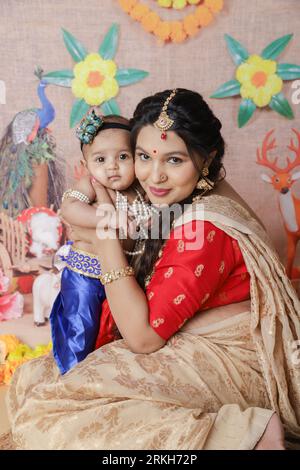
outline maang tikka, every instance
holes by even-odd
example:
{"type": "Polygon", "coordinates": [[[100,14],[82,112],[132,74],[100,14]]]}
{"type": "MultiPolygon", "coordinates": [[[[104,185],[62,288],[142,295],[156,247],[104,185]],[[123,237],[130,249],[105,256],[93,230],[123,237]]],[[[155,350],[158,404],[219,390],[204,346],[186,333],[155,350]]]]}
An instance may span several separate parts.
{"type": "Polygon", "coordinates": [[[168,105],[171,100],[175,95],[177,93],[177,89],[174,89],[164,103],[160,114],[158,118],[154,123],[154,127],[155,127],[161,131],[161,139],[165,140],[167,137],[166,131],[171,128],[174,123],[174,120],[173,120],[168,116],[167,111],[168,105]]]}

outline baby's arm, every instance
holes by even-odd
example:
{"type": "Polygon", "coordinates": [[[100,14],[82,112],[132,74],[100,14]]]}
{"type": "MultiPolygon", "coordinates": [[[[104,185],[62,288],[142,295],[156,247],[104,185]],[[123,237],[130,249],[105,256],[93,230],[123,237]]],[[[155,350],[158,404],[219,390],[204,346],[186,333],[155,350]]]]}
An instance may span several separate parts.
{"type": "MultiPolygon", "coordinates": [[[[96,215],[97,207],[88,204],[77,199],[70,197],[64,198],[61,208],[61,213],[64,220],[71,225],[75,225],[88,228],[95,228],[99,220],[96,215]]],[[[91,203],[95,202],[96,194],[91,184],[89,176],[84,176],[74,185],[73,189],[77,190],[87,196],[91,202],[91,203]]],[[[98,203],[106,201],[107,197],[107,193],[105,188],[103,188],[103,197],[101,201],[98,201],[98,203]]]]}

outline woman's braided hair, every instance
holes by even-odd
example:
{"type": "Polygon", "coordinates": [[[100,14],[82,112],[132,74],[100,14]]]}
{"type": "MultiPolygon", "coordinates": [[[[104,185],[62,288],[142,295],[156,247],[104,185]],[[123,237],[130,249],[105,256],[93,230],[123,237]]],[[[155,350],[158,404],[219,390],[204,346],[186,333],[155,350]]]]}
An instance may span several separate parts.
{"type": "MultiPolygon", "coordinates": [[[[222,162],[225,144],[220,131],[222,126],[200,94],[196,92],[178,88],[177,92],[170,102],[167,111],[169,116],[174,122],[170,130],[174,131],[185,143],[195,167],[200,173],[203,165],[203,158],[205,162],[214,151],[216,153],[209,167],[209,179],[214,182],[219,181],[224,178],[225,171],[222,162]]],[[[137,106],[133,116],[130,122],[131,130],[131,138],[132,148],[135,149],[138,135],[141,129],[147,125],[152,124],[157,120],[160,114],[164,103],[170,94],[172,90],[165,90],[154,95],[143,99],[137,106]]],[[[134,265],[138,282],[144,288],[146,276],[150,274],[152,270],[160,249],[164,242],[163,235],[157,239],[147,238],[144,252],[138,259],[134,260],[134,265]]],[[[193,192],[189,197],[182,201],[177,202],[182,206],[191,203],[194,196],[202,192],[195,188],[193,192]]],[[[172,213],[171,215],[169,231],[173,221],[172,213]]]]}

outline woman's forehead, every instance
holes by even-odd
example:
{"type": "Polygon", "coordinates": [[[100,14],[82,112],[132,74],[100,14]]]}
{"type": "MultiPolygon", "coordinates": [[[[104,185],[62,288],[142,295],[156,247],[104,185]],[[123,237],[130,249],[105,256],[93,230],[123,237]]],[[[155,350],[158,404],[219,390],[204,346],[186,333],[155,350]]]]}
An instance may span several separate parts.
{"type": "Polygon", "coordinates": [[[151,125],[147,125],[141,129],[138,135],[136,145],[137,148],[141,148],[145,151],[153,153],[165,154],[172,153],[180,153],[189,155],[189,153],[185,143],[182,138],[177,135],[174,131],[167,131],[167,137],[165,140],[161,138],[161,131],[151,125]]]}

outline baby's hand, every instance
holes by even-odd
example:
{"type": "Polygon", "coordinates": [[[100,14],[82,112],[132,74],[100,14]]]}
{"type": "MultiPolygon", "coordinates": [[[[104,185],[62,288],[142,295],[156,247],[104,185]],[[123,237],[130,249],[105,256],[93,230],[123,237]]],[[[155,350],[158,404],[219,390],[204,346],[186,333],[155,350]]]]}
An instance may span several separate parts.
{"type": "Polygon", "coordinates": [[[91,177],[88,175],[81,177],[79,181],[76,182],[73,189],[77,190],[81,192],[88,197],[91,202],[94,202],[96,198],[96,194],[92,184],[91,181],[91,177]]]}
{"type": "Polygon", "coordinates": [[[91,177],[90,180],[93,189],[96,195],[96,199],[99,204],[104,203],[112,204],[112,200],[110,196],[107,188],[105,187],[100,183],[93,177],[91,177]]]}

